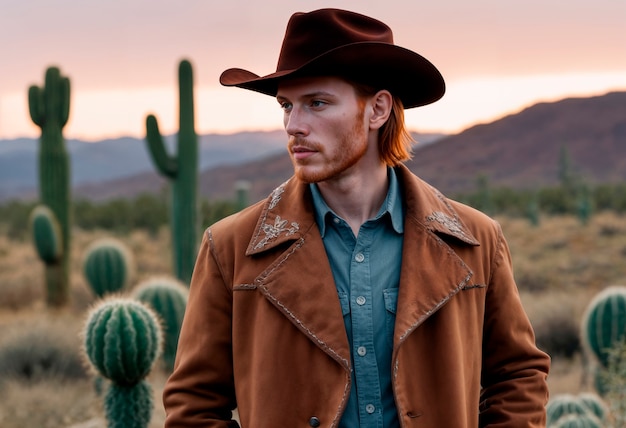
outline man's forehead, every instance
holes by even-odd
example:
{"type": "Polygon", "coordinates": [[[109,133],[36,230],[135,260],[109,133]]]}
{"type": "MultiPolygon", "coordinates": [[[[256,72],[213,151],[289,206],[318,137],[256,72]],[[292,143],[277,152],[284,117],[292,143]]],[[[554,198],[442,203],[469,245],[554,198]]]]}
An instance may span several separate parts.
{"type": "Polygon", "coordinates": [[[302,95],[308,93],[329,93],[327,94],[341,93],[354,87],[345,80],[341,78],[332,76],[309,76],[307,77],[301,77],[285,79],[278,84],[277,97],[283,97],[292,94],[302,95]]]}

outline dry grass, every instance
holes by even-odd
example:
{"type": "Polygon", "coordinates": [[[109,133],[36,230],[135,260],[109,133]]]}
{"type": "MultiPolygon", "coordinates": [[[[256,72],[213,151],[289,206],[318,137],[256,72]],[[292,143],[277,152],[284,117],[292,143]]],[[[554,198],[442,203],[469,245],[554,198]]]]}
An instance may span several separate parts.
{"type": "MultiPolygon", "coordinates": [[[[626,283],[626,217],[611,214],[598,214],[584,227],[574,217],[544,218],[538,227],[531,227],[527,221],[520,219],[499,218],[510,245],[523,302],[536,329],[554,328],[548,321],[556,314],[577,325],[591,297],[606,286],[626,283]]],[[[37,322],[64,327],[68,335],[77,335],[82,327],[87,309],[93,302],[94,298],[82,274],[82,258],[85,248],[96,239],[111,235],[106,232],[86,232],[75,229],[73,237],[71,305],[62,310],[49,310],[44,306],[43,269],[30,242],[17,242],[0,235],[0,346],[11,337],[37,322]]],[[[0,426],[8,428],[28,426],[47,427],[96,428],[105,427],[101,397],[96,395],[92,380],[26,382],[14,380],[0,381],[0,426]]],[[[170,274],[171,264],[168,230],[163,230],[154,238],[140,231],[117,237],[129,247],[134,256],[134,275],[130,283],[134,285],[149,277],[170,274]]],[[[549,381],[551,394],[583,392],[589,390],[580,353],[572,359],[554,358],[549,381]]],[[[151,428],[163,425],[164,413],[160,399],[166,375],[157,371],[150,375],[149,380],[153,388],[155,406],[151,428]]]]}
{"type": "MultiPolygon", "coordinates": [[[[82,257],[87,246],[97,239],[111,235],[106,232],[84,232],[76,229],[73,234],[73,244],[71,282],[71,302],[66,309],[54,310],[46,308],[43,280],[44,270],[30,242],[11,241],[5,236],[0,236],[0,347],[20,334],[24,334],[35,325],[45,325],[53,329],[63,330],[64,334],[78,338],[85,320],[87,308],[94,303],[95,299],[82,273],[82,257]]],[[[0,426],[4,428],[32,427],[53,428],[76,426],[75,428],[102,428],[106,427],[102,407],[102,398],[96,394],[92,379],[70,380],[45,378],[28,381],[17,379],[0,380],[0,426]]],[[[134,273],[131,286],[154,275],[166,275],[170,273],[171,255],[169,248],[168,231],[164,229],[156,238],[138,230],[126,236],[116,236],[133,252],[134,273]]],[[[157,370],[148,377],[154,392],[154,410],[150,428],[163,427],[164,411],[160,398],[167,374],[157,370]]]]}

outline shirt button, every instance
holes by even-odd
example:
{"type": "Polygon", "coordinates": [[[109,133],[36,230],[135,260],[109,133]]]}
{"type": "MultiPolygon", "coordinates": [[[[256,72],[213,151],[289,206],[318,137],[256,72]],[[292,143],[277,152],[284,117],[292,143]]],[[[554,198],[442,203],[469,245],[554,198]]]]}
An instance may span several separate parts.
{"type": "Polygon", "coordinates": [[[357,253],[355,256],[355,260],[359,263],[363,262],[365,258],[365,256],[361,253],[357,253]]]}
{"type": "Polygon", "coordinates": [[[365,356],[367,352],[366,348],[363,346],[361,346],[357,348],[357,354],[360,356],[365,356]]]}
{"type": "Polygon", "coordinates": [[[335,224],[339,224],[341,220],[337,217],[335,217],[334,216],[333,221],[335,224]]]}
{"type": "Polygon", "coordinates": [[[321,424],[320,419],[314,416],[310,418],[309,422],[309,426],[314,427],[320,427],[321,424]]]}
{"type": "Polygon", "coordinates": [[[375,406],[372,404],[367,404],[365,408],[366,412],[369,414],[370,414],[374,413],[375,409],[375,406]]]}
{"type": "Polygon", "coordinates": [[[365,304],[366,300],[367,299],[363,296],[358,296],[356,299],[356,303],[361,306],[365,304]]]}

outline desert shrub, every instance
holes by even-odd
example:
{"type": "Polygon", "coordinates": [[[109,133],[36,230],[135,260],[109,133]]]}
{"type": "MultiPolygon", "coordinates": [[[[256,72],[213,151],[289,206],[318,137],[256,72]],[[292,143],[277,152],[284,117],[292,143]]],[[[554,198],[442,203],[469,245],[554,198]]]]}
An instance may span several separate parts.
{"type": "Polygon", "coordinates": [[[581,343],[579,333],[579,324],[571,312],[567,307],[562,310],[553,312],[544,315],[543,319],[539,320],[534,326],[537,346],[552,357],[558,357],[571,358],[577,353],[581,351],[581,343]]]}
{"type": "Polygon", "coordinates": [[[608,404],[615,426],[626,426],[626,341],[623,340],[612,347],[608,353],[608,365],[606,368],[600,367],[597,373],[596,384],[600,393],[608,404]]]}
{"type": "Polygon", "coordinates": [[[46,379],[39,382],[25,382],[15,379],[9,379],[3,382],[4,386],[0,391],[0,427],[5,428],[38,428],[81,427],[102,428],[106,426],[102,417],[99,402],[96,398],[92,383],[87,379],[80,381],[71,381],[55,379],[46,379]],[[89,420],[92,424],[85,424],[89,420]]]}
{"type": "Polygon", "coordinates": [[[200,211],[201,213],[201,225],[203,229],[211,225],[217,221],[237,211],[236,203],[232,201],[215,201],[211,202],[204,199],[201,203],[200,211]]]}
{"type": "Polygon", "coordinates": [[[38,381],[51,378],[58,379],[78,379],[87,378],[87,373],[81,355],[77,335],[68,333],[67,326],[39,323],[16,329],[0,343],[0,377],[12,378],[28,381],[38,381]]]}
{"type": "Polygon", "coordinates": [[[8,238],[15,239],[26,239],[29,229],[29,216],[36,204],[35,202],[26,202],[17,200],[13,200],[0,205],[0,232],[2,229],[8,238]]]}
{"type": "Polygon", "coordinates": [[[552,280],[547,273],[522,270],[520,268],[515,275],[515,279],[519,289],[522,290],[532,292],[540,292],[549,289],[551,284],[552,280]]]}
{"type": "Polygon", "coordinates": [[[626,183],[618,183],[616,184],[601,184],[596,187],[593,192],[593,198],[595,206],[599,210],[611,210],[620,213],[626,212],[626,183]]]}

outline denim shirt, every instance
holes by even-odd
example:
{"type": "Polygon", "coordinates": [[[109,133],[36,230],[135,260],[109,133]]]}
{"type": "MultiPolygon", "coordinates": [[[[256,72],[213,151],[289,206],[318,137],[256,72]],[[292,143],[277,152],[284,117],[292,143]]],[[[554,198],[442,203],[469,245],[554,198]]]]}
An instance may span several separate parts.
{"type": "Polygon", "coordinates": [[[311,184],[316,219],[331,267],[343,313],[345,326],[350,345],[352,367],[350,396],[339,426],[341,428],[395,428],[399,427],[391,380],[391,364],[393,337],[402,254],[403,230],[403,207],[394,170],[388,167],[389,186],[387,195],[377,215],[363,224],[356,238],[348,223],[337,215],[327,206],[315,184],[311,184]]]}

